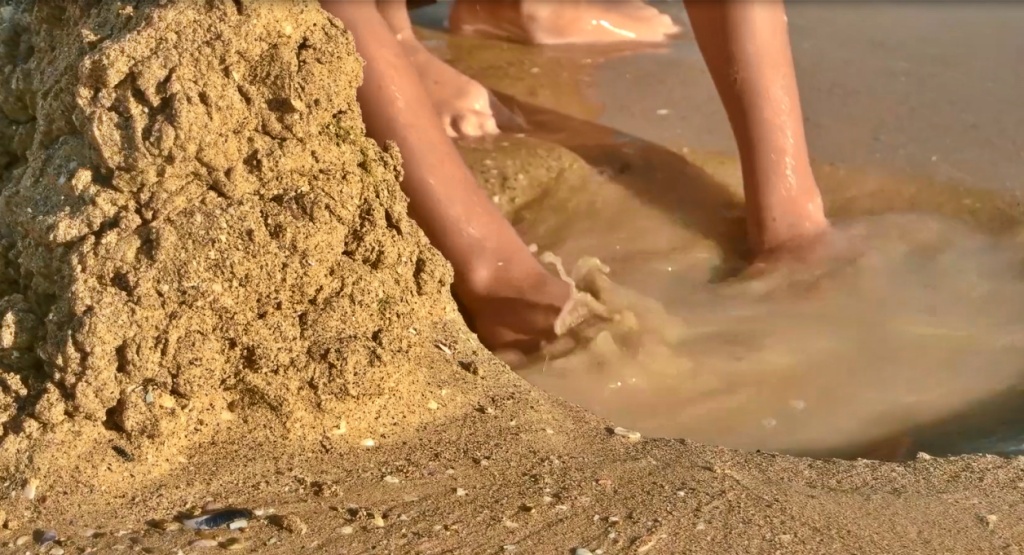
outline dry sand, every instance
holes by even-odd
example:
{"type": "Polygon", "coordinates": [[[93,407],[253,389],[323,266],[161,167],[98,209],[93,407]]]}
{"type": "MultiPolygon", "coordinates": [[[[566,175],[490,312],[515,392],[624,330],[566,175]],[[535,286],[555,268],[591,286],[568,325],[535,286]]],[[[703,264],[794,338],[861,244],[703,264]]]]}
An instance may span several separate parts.
{"type": "MultiPolygon", "coordinates": [[[[346,33],[309,2],[96,1],[64,5],[17,0],[0,7],[0,156],[4,169],[0,193],[0,307],[3,499],[0,540],[8,553],[34,552],[33,530],[55,529],[64,553],[190,553],[198,536],[167,522],[211,504],[262,510],[246,531],[200,533],[223,549],[272,553],[567,553],[576,546],[611,553],[1015,553],[1024,539],[1021,460],[981,456],[899,463],[825,461],[740,452],[674,440],[633,440],[608,432],[610,423],[535,389],[488,354],[464,326],[448,293],[450,269],[405,214],[397,152],[384,152],[365,137],[354,95],[360,67],[346,33]]],[[[556,180],[570,179],[581,162],[555,149],[556,180]]],[[[535,196],[510,173],[493,181],[535,196]]]]}

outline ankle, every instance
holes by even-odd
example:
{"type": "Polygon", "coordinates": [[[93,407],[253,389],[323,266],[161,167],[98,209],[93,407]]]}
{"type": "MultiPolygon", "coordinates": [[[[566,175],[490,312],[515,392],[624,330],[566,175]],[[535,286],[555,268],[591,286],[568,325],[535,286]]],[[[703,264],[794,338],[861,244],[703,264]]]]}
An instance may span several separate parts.
{"type": "Polygon", "coordinates": [[[752,247],[756,254],[763,254],[800,245],[821,236],[829,230],[830,224],[823,213],[811,211],[790,215],[783,218],[778,218],[770,225],[755,225],[750,227],[750,238],[752,247]],[[780,220],[786,222],[780,224],[780,220]]]}
{"type": "Polygon", "coordinates": [[[809,164],[799,165],[795,171],[786,168],[755,171],[745,168],[744,181],[747,194],[748,233],[753,250],[762,253],[807,240],[823,233],[830,227],[825,215],[823,201],[814,176],[809,164]]]}

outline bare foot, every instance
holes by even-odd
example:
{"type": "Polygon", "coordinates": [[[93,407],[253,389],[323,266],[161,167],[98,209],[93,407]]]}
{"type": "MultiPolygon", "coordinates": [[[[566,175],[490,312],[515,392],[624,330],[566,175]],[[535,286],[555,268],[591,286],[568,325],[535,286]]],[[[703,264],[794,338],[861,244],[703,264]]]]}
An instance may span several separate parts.
{"type": "Polygon", "coordinates": [[[456,0],[451,12],[449,27],[453,32],[530,44],[582,44],[632,42],[653,43],[663,42],[681,30],[669,17],[641,0],[567,0],[554,2],[549,0],[456,0]]]}
{"type": "Polygon", "coordinates": [[[449,137],[477,137],[499,133],[493,108],[496,102],[484,86],[463,74],[436,57],[415,37],[405,0],[385,0],[377,3],[379,12],[395,35],[417,73],[449,137]]]}
{"type": "Polygon", "coordinates": [[[809,266],[831,266],[859,259],[865,248],[864,238],[866,231],[863,226],[847,225],[840,227],[827,226],[822,230],[788,242],[760,254],[748,270],[748,274],[758,275],[776,269],[781,269],[797,266],[802,270],[809,266]]]}
{"type": "Polygon", "coordinates": [[[783,244],[758,256],[754,262],[729,283],[724,284],[725,290],[742,295],[779,295],[783,296],[815,294],[827,289],[827,284],[837,277],[865,266],[868,262],[864,257],[870,242],[866,237],[866,231],[863,225],[845,225],[840,227],[829,227],[819,233],[783,244]]]}
{"type": "Polygon", "coordinates": [[[461,73],[433,55],[416,38],[406,38],[400,41],[407,53],[420,78],[449,137],[477,137],[497,134],[499,131],[492,106],[493,99],[488,91],[483,85],[461,73]]]}

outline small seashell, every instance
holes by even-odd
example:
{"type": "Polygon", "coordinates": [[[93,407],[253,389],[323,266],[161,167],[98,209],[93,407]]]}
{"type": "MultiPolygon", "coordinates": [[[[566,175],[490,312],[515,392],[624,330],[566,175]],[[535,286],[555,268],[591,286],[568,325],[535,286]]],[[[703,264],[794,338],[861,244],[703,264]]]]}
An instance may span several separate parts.
{"type": "Polygon", "coordinates": [[[339,532],[343,535],[350,535],[354,533],[354,528],[351,526],[349,526],[345,525],[347,526],[342,526],[339,530],[339,532]]]}
{"type": "Polygon", "coordinates": [[[37,493],[37,489],[39,485],[39,480],[34,478],[28,480],[23,490],[22,494],[25,499],[30,501],[35,499],[37,493]]]}
{"type": "Polygon", "coordinates": [[[231,522],[227,527],[232,530],[240,529],[248,527],[248,521],[244,519],[240,519],[242,520],[238,520],[231,522]]]}
{"type": "Polygon", "coordinates": [[[374,439],[370,438],[366,438],[361,441],[360,444],[362,447],[369,448],[376,447],[377,443],[374,439]]]}
{"type": "Polygon", "coordinates": [[[375,514],[373,520],[374,525],[378,527],[383,527],[385,526],[385,522],[383,518],[380,514],[375,514]]]}
{"type": "Polygon", "coordinates": [[[462,488],[456,488],[454,492],[456,496],[464,496],[468,493],[462,488]]]}
{"type": "Polygon", "coordinates": [[[189,546],[196,548],[205,548],[216,547],[220,544],[216,540],[212,539],[197,539],[190,542],[189,546]]]}
{"type": "Polygon", "coordinates": [[[58,538],[56,531],[52,530],[43,530],[40,534],[37,542],[40,546],[44,546],[57,540],[58,538]]]}
{"type": "Polygon", "coordinates": [[[21,546],[27,543],[31,540],[31,536],[27,535],[23,535],[18,537],[14,540],[14,545],[17,546],[21,546]]]}
{"type": "Polygon", "coordinates": [[[614,434],[623,437],[631,441],[636,441],[640,440],[642,436],[639,432],[634,431],[621,427],[616,427],[613,431],[614,434]]]}
{"type": "Polygon", "coordinates": [[[190,519],[183,520],[182,523],[186,528],[194,530],[208,530],[228,526],[237,521],[250,519],[252,515],[251,512],[243,509],[227,509],[209,514],[203,515],[190,519]]]}
{"type": "Polygon", "coordinates": [[[432,400],[429,400],[427,404],[427,408],[430,410],[437,410],[439,407],[438,403],[432,400]]]}
{"type": "Polygon", "coordinates": [[[392,484],[396,484],[400,483],[400,480],[396,477],[388,475],[383,478],[384,482],[392,484]]]}
{"type": "Polygon", "coordinates": [[[578,547],[573,550],[573,551],[572,555],[593,555],[593,553],[587,549],[582,547],[578,547]]]}
{"type": "Polygon", "coordinates": [[[177,405],[176,401],[174,397],[170,395],[163,394],[158,397],[157,403],[162,407],[166,409],[171,409],[176,407],[177,405]]]}

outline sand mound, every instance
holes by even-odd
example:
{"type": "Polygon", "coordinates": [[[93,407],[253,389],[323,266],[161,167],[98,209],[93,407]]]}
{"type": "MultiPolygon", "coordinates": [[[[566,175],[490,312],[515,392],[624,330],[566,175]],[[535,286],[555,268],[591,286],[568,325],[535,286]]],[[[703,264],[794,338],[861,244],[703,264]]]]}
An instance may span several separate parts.
{"type": "Polygon", "coordinates": [[[347,33],[312,2],[108,2],[58,4],[27,1],[9,3],[2,9],[0,157],[4,169],[0,199],[0,404],[4,425],[3,464],[22,473],[67,472],[60,466],[101,451],[108,458],[112,442],[153,460],[166,459],[205,439],[238,415],[271,414],[261,426],[284,426],[294,434],[316,434],[347,426],[349,438],[383,437],[428,418],[426,407],[443,385],[476,379],[462,368],[482,352],[462,325],[449,293],[451,270],[406,214],[398,153],[366,139],[355,94],[362,68],[347,33]],[[435,345],[444,333],[469,340],[453,358],[435,345]]]}

